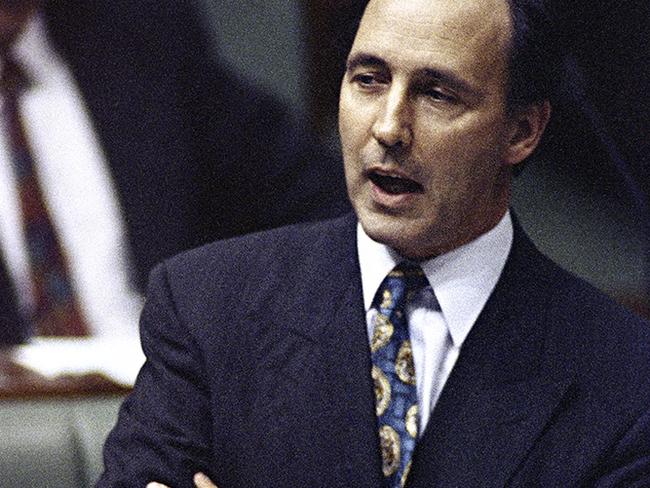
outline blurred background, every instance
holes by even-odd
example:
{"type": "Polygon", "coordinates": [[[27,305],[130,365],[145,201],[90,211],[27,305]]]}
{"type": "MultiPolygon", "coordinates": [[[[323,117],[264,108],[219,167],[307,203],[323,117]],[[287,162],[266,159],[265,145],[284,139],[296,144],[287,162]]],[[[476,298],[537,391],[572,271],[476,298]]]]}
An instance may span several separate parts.
{"type": "MultiPolygon", "coordinates": [[[[122,157],[124,169],[137,167],[134,176],[126,170],[114,171],[115,196],[124,214],[125,243],[134,313],[118,317],[127,341],[117,343],[108,335],[108,349],[85,338],[81,349],[64,342],[36,338],[0,360],[0,423],[4,437],[0,444],[0,475],[3,486],[91,486],[101,470],[101,445],[139,363],[135,330],[144,277],[154,262],[179,250],[219,238],[274,226],[340,214],[346,210],[336,124],[338,89],[347,51],[365,2],[348,0],[222,0],[105,2],[100,0],[47,2],[47,20],[60,31],[54,45],[84,96],[86,84],[101,85],[100,95],[84,99],[109,167],[122,157]],[[158,135],[140,142],[137,135],[155,131],[158,135]],[[117,363],[129,366],[127,372],[110,369],[117,363]],[[125,80],[125,87],[114,82],[116,73],[125,80]],[[90,30],[91,20],[101,26],[90,30]],[[128,179],[125,191],[119,184],[128,179]]],[[[570,55],[562,101],[557,105],[545,147],[516,180],[514,211],[536,244],[553,259],[641,315],[650,316],[650,184],[648,156],[649,66],[647,26],[650,20],[649,3],[641,0],[610,2],[556,2],[570,55]]],[[[14,315],[4,315],[3,324],[15,323],[14,315]]],[[[0,7],[20,2],[0,0],[0,7]]]]}

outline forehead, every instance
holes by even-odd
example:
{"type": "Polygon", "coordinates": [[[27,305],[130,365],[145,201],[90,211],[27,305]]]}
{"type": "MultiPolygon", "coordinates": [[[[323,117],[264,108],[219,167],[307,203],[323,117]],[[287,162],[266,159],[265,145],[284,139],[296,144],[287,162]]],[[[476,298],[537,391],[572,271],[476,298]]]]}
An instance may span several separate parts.
{"type": "Polygon", "coordinates": [[[359,27],[352,49],[352,54],[362,52],[380,57],[390,64],[405,68],[443,68],[457,72],[470,81],[481,82],[494,75],[495,69],[504,69],[507,63],[507,54],[511,30],[509,10],[506,0],[484,0],[479,2],[464,0],[370,0],[359,27]]]}

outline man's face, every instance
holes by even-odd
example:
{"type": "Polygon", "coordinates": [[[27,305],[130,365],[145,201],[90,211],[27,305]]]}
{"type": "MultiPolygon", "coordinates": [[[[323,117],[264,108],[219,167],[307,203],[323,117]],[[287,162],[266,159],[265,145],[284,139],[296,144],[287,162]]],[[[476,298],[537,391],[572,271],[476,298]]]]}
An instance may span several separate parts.
{"type": "Polygon", "coordinates": [[[389,245],[407,257],[423,259],[451,250],[475,238],[495,225],[506,211],[509,200],[511,162],[505,155],[514,127],[505,110],[508,45],[511,29],[508,7],[505,0],[470,2],[462,0],[371,0],[363,17],[349,57],[340,95],[339,124],[349,196],[364,230],[372,239],[389,245]]]}

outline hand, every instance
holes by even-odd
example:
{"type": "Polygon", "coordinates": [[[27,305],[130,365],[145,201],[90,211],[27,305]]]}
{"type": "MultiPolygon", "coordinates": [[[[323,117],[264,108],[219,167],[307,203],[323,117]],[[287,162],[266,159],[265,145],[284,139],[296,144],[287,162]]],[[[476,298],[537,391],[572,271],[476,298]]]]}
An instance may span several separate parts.
{"type": "MultiPolygon", "coordinates": [[[[196,488],[218,488],[205,474],[201,473],[196,473],[193,478],[194,483],[196,488]]],[[[151,482],[146,485],[146,488],[170,488],[165,485],[161,483],[155,482],[151,482]]]]}

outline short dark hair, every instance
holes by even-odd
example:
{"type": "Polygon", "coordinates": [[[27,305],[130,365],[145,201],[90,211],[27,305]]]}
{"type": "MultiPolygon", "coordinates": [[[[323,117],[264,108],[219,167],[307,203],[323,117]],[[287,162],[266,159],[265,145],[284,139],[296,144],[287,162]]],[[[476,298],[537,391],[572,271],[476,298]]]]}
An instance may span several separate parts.
{"type": "Polygon", "coordinates": [[[553,103],[558,96],[563,77],[563,41],[559,24],[547,2],[543,0],[508,0],[512,27],[512,35],[509,46],[507,103],[509,110],[548,100],[553,103]]]}

